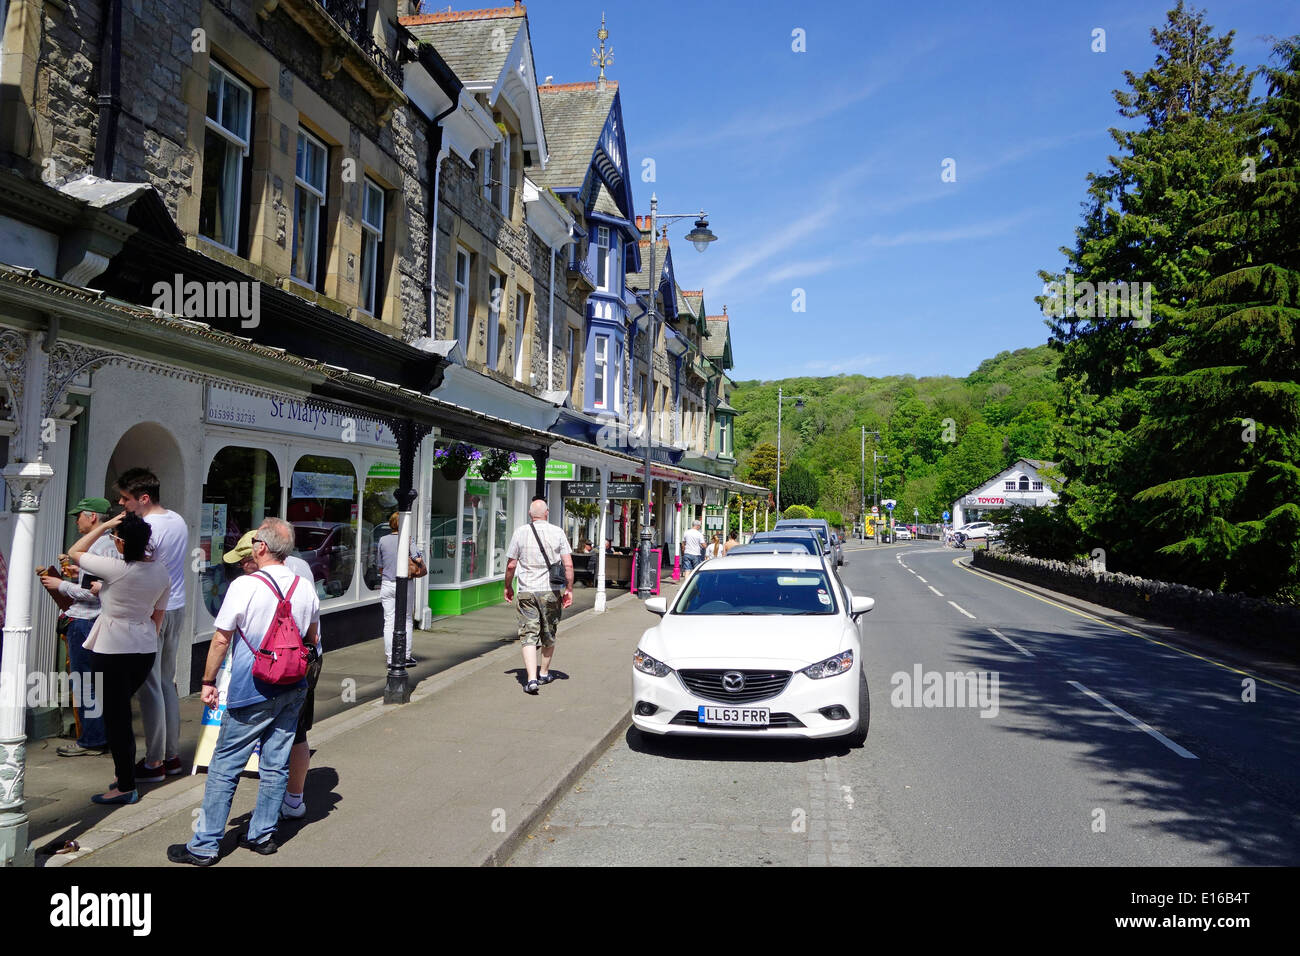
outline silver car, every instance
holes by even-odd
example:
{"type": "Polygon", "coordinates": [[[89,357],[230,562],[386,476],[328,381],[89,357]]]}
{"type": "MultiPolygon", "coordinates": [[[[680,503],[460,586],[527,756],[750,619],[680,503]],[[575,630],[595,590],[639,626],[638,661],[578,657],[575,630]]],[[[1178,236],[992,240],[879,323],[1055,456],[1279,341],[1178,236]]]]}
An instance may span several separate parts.
{"type": "Polygon", "coordinates": [[[815,530],[822,539],[824,549],[828,562],[837,568],[844,565],[842,546],[837,536],[825,519],[809,519],[797,518],[795,519],[781,519],[774,525],[775,530],[794,528],[815,530]]]}

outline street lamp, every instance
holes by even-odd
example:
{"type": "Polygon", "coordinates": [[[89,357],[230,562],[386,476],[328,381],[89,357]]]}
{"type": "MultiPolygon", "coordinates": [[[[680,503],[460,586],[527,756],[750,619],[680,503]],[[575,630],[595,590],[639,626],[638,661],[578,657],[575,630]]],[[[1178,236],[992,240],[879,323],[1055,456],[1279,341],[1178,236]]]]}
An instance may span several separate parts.
{"type": "MultiPolygon", "coordinates": [[[[779,521],[782,513],[780,505],[781,501],[780,488],[782,464],[781,452],[782,432],[783,386],[778,386],[778,451],[776,491],[776,509],[779,521]]],[[[796,410],[801,410],[806,406],[803,396],[792,396],[796,410]]]]}
{"type": "MultiPolygon", "coordinates": [[[[644,439],[642,522],[638,553],[639,573],[637,592],[640,599],[647,599],[653,591],[654,576],[651,570],[652,533],[649,522],[651,480],[650,455],[651,430],[649,419],[649,396],[653,388],[653,348],[657,336],[656,323],[657,318],[656,295],[660,284],[656,260],[656,241],[660,223],[667,225],[682,219],[691,218],[691,214],[659,215],[657,195],[652,193],[650,212],[650,235],[649,302],[647,316],[647,333],[646,386],[641,397],[647,404],[644,439]]],[[[687,237],[701,254],[718,238],[710,230],[706,214],[702,209],[687,237]]]]}

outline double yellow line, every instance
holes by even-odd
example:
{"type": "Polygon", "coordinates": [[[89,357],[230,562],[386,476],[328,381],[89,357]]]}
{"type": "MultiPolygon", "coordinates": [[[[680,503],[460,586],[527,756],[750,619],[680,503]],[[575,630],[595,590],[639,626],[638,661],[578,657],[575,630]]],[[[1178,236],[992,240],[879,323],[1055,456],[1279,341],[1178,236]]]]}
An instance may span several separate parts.
{"type": "Polygon", "coordinates": [[[1075,609],[1010,584],[963,564],[961,558],[954,558],[952,564],[982,578],[1077,616],[1115,630],[1141,639],[1150,643],[1204,662],[1228,671],[1277,688],[1300,697],[1300,691],[1287,685],[1253,675],[1234,667],[1151,637],[1141,632],[1122,626],[1075,609]]]}

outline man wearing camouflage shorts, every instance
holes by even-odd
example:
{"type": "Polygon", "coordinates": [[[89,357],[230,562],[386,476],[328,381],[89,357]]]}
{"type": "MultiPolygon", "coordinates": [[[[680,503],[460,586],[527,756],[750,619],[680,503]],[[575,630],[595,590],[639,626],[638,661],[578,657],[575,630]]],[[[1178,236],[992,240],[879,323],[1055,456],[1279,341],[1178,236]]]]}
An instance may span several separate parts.
{"type": "Polygon", "coordinates": [[[562,529],[548,522],[549,509],[545,499],[537,498],[529,505],[530,522],[517,529],[509,544],[503,594],[508,602],[514,600],[514,580],[517,574],[519,579],[518,612],[520,637],[527,678],[524,688],[526,693],[537,694],[539,686],[555,680],[550,668],[554,652],[556,633],[562,610],[572,604],[573,570],[570,545],[562,529]],[[550,566],[562,563],[566,583],[562,592],[554,588],[550,579],[550,566]],[[538,669],[538,644],[541,644],[541,670],[538,669]]]}

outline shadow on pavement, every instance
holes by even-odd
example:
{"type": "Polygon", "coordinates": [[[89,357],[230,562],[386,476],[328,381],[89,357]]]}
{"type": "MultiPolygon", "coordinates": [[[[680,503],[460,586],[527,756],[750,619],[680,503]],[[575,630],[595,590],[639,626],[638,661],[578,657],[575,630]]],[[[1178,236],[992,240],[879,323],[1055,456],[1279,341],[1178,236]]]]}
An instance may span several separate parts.
{"type": "Polygon", "coordinates": [[[677,736],[645,734],[633,726],[625,733],[625,742],[632,752],[669,759],[729,762],[750,762],[765,761],[785,763],[797,763],[818,760],[833,756],[847,756],[854,752],[846,740],[835,738],[821,741],[807,740],[762,739],[757,737],[752,740],[741,738],[708,738],[696,736],[677,736]]]}

